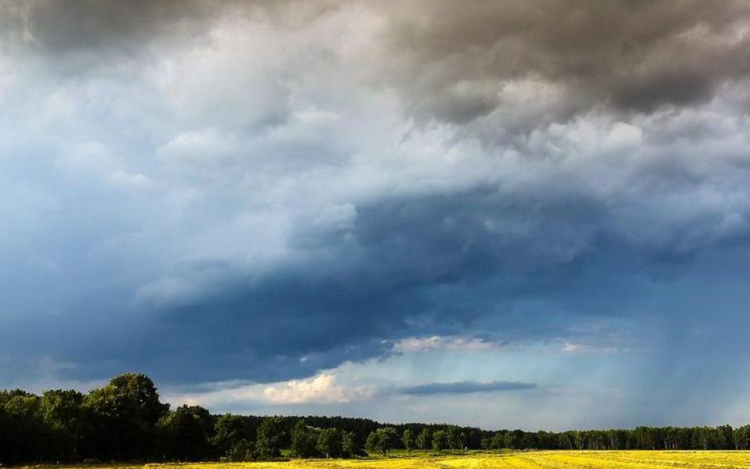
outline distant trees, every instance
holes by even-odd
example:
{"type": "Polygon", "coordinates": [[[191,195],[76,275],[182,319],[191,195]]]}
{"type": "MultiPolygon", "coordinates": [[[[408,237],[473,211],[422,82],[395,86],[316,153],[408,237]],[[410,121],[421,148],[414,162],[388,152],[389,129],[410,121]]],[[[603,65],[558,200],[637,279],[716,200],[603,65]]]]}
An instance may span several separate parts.
{"type": "Polygon", "coordinates": [[[441,425],[410,424],[386,426],[370,420],[338,417],[266,417],[231,415],[212,415],[207,409],[197,406],[182,406],[170,411],[169,406],[161,402],[155,384],[145,375],[129,373],[114,378],[105,386],[85,394],[70,390],[50,390],[38,395],[19,390],[0,391],[0,463],[7,465],[54,463],[75,463],[87,459],[131,461],[190,461],[213,460],[239,461],[282,458],[282,449],[289,449],[293,458],[363,456],[363,442],[370,455],[387,455],[395,448],[442,451],[448,449],[560,449],[564,450],[649,449],[750,450],[750,425],[734,428],[728,425],[713,427],[640,427],[630,430],[621,429],[554,432],[513,430],[485,431],[475,428],[441,425]]]}
{"type": "Polygon", "coordinates": [[[524,446],[524,432],[520,430],[513,430],[505,433],[504,440],[504,447],[512,449],[522,449],[524,446]]]}
{"type": "Polygon", "coordinates": [[[323,457],[328,458],[349,457],[353,457],[361,453],[357,441],[356,433],[352,431],[343,431],[336,428],[329,428],[321,429],[308,426],[304,419],[299,419],[294,426],[291,432],[291,446],[290,444],[291,455],[296,458],[302,458],[323,457]]]}
{"type": "Polygon", "coordinates": [[[482,439],[481,444],[482,449],[495,450],[504,448],[504,432],[498,432],[490,436],[486,437],[482,439]]]}

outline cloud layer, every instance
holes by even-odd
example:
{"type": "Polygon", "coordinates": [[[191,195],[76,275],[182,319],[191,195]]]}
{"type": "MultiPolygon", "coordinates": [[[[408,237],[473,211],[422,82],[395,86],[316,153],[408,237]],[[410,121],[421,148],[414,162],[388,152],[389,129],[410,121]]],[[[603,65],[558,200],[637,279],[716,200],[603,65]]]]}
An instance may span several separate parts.
{"type": "MultiPolygon", "coordinates": [[[[583,373],[620,396],[598,422],[624,422],[630,415],[666,422],[685,414],[709,423],[737,408],[748,385],[737,365],[750,351],[743,336],[750,213],[748,106],[750,102],[750,7],[746,2],[510,1],[465,8],[452,1],[382,2],[56,2],[41,0],[0,5],[0,134],[0,258],[0,385],[42,386],[72,381],[84,383],[130,369],[143,370],[173,389],[216,383],[258,383],[275,405],[315,403],[323,395],[342,412],[372,387],[417,390],[427,382],[437,394],[500,390],[506,383],[540,383],[521,397],[527,405],[558,402],[583,373]],[[692,386],[683,406],[674,406],[670,392],[701,380],[721,387],[692,386]],[[351,363],[366,364],[346,375],[341,389],[326,376],[351,363]],[[442,362],[474,356],[467,368],[446,370],[442,362]],[[378,366],[404,367],[396,380],[378,366]],[[441,373],[439,377],[418,376],[421,367],[441,373]],[[500,366],[511,353],[519,368],[500,366]],[[718,392],[711,405],[693,405],[718,392]],[[486,368],[503,374],[478,376],[486,368]]],[[[407,395],[373,395],[367,411],[376,413],[407,395]]]]}
{"type": "Polygon", "coordinates": [[[431,383],[403,388],[399,391],[404,394],[413,395],[452,394],[466,394],[487,392],[510,391],[534,389],[536,385],[532,383],[512,382],[497,381],[493,382],[482,383],[474,381],[461,381],[463,382],[445,383],[431,383]]]}

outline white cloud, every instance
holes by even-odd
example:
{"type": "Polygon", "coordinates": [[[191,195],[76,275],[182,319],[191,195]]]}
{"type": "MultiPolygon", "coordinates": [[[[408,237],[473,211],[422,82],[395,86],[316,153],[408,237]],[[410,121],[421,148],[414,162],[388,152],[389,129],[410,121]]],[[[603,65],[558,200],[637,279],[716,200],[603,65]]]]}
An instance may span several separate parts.
{"type": "Polygon", "coordinates": [[[308,380],[293,380],[281,385],[271,386],[265,388],[263,393],[266,399],[274,403],[281,404],[322,403],[345,403],[370,399],[375,396],[375,389],[371,387],[352,387],[336,384],[336,376],[332,374],[321,374],[308,380]]]}
{"type": "Polygon", "coordinates": [[[175,405],[184,404],[205,406],[212,409],[239,408],[250,406],[280,406],[302,404],[342,404],[373,399],[378,395],[378,389],[375,385],[361,386],[352,386],[338,382],[338,373],[326,372],[308,379],[280,382],[269,385],[232,381],[206,384],[206,390],[197,392],[185,392],[177,388],[164,393],[165,400],[175,405]]]}

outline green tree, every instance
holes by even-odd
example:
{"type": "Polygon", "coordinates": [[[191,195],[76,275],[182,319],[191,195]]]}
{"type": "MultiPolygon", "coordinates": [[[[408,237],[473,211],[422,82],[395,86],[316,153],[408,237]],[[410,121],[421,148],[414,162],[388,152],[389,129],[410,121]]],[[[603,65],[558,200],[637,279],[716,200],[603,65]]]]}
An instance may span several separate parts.
{"type": "Polygon", "coordinates": [[[403,433],[401,439],[405,449],[410,453],[414,449],[416,448],[416,438],[414,434],[411,429],[406,429],[403,433]]]}
{"type": "Polygon", "coordinates": [[[521,449],[523,444],[523,440],[524,432],[521,430],[514,430],[506,433],[504,437],[504,444],[506,448],[515,449],[521,449]]]}
{"type": "Polygon", "coordinates": [[[448,447],[454,450],[459,450],[464,448],[466,444],[466,435],[456,426],[450,426],[447,431],[448,437],[448,447]]]}
{"type": "Polygon", "coordinates": [[[48,431],[48,440],[50,455],[57,460],[76,460],[78,456],[78,448],[84,433],[85,421],[82,407],[83,395],[79,392],[72,390],[50,390],[44,392],[40,400],[40,410],[48,431]]]}
{"type": "Polygon", "coordinates": [[[360,449],[357,441],[356,434],[352,431],[342,432],[342,450],[343,456],[348,457],[353,457],[360,454],[360,449]]]}
{"type": "Polygon", "coordinates": [[[248,433],[246,418],[240,416],[228,414],[225,414],[218,417],[215,421],[213,435],[211,439],[211,443],[217,454],[229,457],[229,451],[242,441],[247,441],[248,433]]]}
{"type": "Polygon", "coordinates": [[[448,433],[444,430],[439,430],[432,434],[432,444],[433,450],[440,452],[448,447],[448,433]]]}
{"type": "Polygon", "coordinates": [[[319,434],[317,440],[316,449],[327,458],[338,457],[341,455],[342,447],[342,443],[341,434],[339,430],[335,428],[323,429],[319,434]]]}
{"type": "Polygon", "coordinates": [[[377,433],[377,430],[371,432],[368,436],[366,440],[365,447],[368,454],[373,455],[378,452],[380,452],[381,446],[382,446],[381,441],[381,435],[377,433]]]}
{"type": "Polygon", "coordinates": [[[112,379],[107,387],[112,388],[116,391],[118,395],[131,399],[135,402],[137,415],[141,419],[146,423],[154,424],[169,411],[169,404],[161,403],[157,389],[152,380],[144,374],[126,373],[112,379]]]}
{"type": "Polygon", "coordinates": [[[369,454],[379,453],[385,456],[395,447],[398,437],[396,430],[392,427],[382,427],[370,433],[366,442],[366,448],[369,454]]]}
{"type": "Polygon", "coordinates": [[[291,450],[293,457],[300,458],[309,458],[317,455],[316,448],[318,440],[315,430],[314,430],[307,426],[306,422],[303,419],[296,422],[291,434],[291,450]]]}
{"type": "Polygon", "coordinates": [[[716,427],[717,439],[717,449],[734,449],[734,432],[733,428],[729,425],[724,425],[716,427]]]}
{"type": "Polygon", "coordinates": [[[746,425],[738,428],[734,431],[734,443],[736,449],[745,450],[750,449],[750,425],[746,425]]]}
{"type": "Polygon", "coordinates": [[[259,459],[265,460],[276,459],[280,457],[283,437],[284,437],[284,421],[279,417],[275,416],[266,418],[262,421],[258,431],[255,450],[259,459]]]}
{"type": "Polygon", "coordinates": [[[127,373],[113,378],[107,386],[92,391],[83,398],[84,409],[89,413],[93,427],[88,436],[88,446],[96,451],[94,455],[100,459],[116,459],[120,460],[143,459],[150,456],[154,448],[157,422],[168,413],[169,405],[160,403],[158,393],[151,379],[142,374],[127,373]]]}
{"type": "Polygon", "coordinates": [[[432,436],[428,428],[424,428],[416,438],[416,445],[419,449],[426,450],[430,449],[432,446],[432,436]]]}
{"type": "Polygon", "coordinates": [[[0,436],[0,458],[12,464],[16,464],[24,462],[44,460],[48,456],[45,452],[44,444],[45,438],[45,426],[40,407],[40,400],[38,396],[19,390],[0,392],[0,408],[2,416],[4,429],[0,428],[3,432],[0,436]]]}
{"type": "Polygon", "coordinates": [[[504,435],[501,431],[493,435],[489,439],[487,445],[487,449],[502,449],[504,446],[504,435]]]}
{"type": "Polygon", "coordinates": [[[211,453],[209,441],[213,428],[210,413],[205,409],[199,406],[190,406],[184,405],[179,407],[173,412],[164,417],[160,422],[160,426],[163,431],[162,435],[166,440],[166,454],[169,459],[176,459],[186,461],[200,460],[208,457],[211,453]]]}

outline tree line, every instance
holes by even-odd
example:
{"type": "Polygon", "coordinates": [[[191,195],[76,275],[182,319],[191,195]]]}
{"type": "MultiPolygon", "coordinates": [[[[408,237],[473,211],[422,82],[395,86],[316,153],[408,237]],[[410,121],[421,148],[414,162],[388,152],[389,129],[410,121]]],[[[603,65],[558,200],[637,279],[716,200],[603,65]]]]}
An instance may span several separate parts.
{"type": "Polygon", "coordinates": [[[511,430],[488,431],[477,428],[429,424],[385,425],[368,419],[335,417],[264,417],[227,414],[215,415],[200,406],[180,406],[172,410],[168,404],[161,402],[155,384],[146,375],[129,373],[115,377],[107,385],[84,394],[73,390],[50,390],[38,395],[20,390],[0,391],[0,464],[9,464],[100,461],[187,461],[220,460],[235,461],[280,459],[284,455],[297,458],[336,458],[372,455],[387,455],[394,449],[439,451],[477,449],[584,449],[593,450],[616,449],[750,449],[750,425],[734,428],[728,425],[716,427],[640,427],[630,430],[599,430],[555,432],[511,430]]]}

